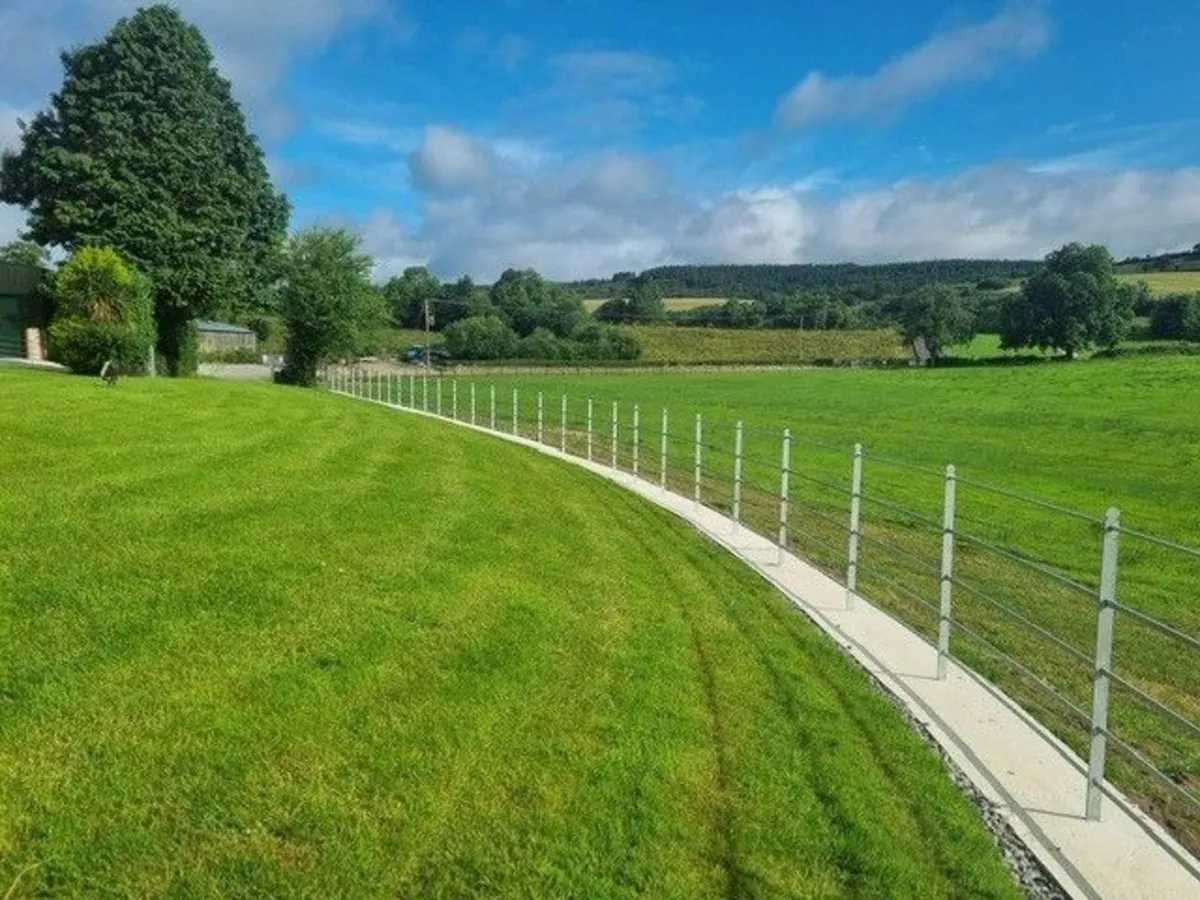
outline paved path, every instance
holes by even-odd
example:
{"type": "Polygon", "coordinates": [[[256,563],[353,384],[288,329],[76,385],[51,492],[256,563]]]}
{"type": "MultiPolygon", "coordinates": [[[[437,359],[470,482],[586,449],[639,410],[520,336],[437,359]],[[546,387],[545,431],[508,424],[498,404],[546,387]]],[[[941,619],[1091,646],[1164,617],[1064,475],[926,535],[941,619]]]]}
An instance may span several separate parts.
{"type": "MultiPolygon", "coordinates": [[[[568,461],[613,481],[685,519],[765,577],[869,671],[906,706],[984,796],[991,801],[1033,854],[1073,897],[1124,900],[1192,900],[1200,897],[1200,863],[1114,789],[1105,800],[1101,822],[1088,822],[1083,817],[1087,765],[1016,706],[1015,702],[978,676],[951,660],[946,681],[936,680],[936,649],[925,639],[861,597],[848,609],[845,587],[791,553],[780,558],[776,545],[747,529],[736,530],[731,518],[602,463],[588,462],[528,439],[478,428],[484,432],[568,461]]],[[[403,409],[407,414],[436,415],[403,409]]]]}

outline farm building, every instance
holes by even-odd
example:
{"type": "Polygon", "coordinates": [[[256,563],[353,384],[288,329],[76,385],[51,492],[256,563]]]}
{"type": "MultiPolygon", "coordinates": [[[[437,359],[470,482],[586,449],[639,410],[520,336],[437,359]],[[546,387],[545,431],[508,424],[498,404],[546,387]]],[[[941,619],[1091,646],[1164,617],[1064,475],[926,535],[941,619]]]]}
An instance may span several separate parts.
{"type": "Polygon", "coordinates": [[[254,331],[245,327],[227,323],[207,321],[196,322],[199,338],[199,348],[201,353],[216,353],[243,348],[253,351],[257,349],[257,337],[254,331]]]}
{"type": "Polygon", "coordinates": [[[46,359],[46,332],[51,312],[49,302],[37,293],[37,288],[45,273],[38,267],[0,263],[0,358],[12,358],[42,361],[46,359]]]}

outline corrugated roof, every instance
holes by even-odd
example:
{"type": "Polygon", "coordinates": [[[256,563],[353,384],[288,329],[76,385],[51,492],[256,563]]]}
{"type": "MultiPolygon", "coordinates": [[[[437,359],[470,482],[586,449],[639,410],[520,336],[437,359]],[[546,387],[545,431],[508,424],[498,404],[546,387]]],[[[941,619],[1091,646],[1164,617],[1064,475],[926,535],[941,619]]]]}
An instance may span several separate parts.
{"type": "Polygon", "coordinates": [[[235,324],[209,321],[197,321],[196,326],[200,332],[219,333],[254,334],[253,330],[235,324]]]}

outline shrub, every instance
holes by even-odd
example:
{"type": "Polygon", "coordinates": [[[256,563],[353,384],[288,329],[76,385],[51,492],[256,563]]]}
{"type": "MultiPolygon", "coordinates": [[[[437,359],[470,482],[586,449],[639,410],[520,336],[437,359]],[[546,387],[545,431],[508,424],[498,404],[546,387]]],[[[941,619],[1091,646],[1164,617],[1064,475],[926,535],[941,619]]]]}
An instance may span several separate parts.
{"type": "Polygon", "coordinates": [[[513,357],[518,350],[518,338],[512,328],[500,317],[493,315],[485,315],[464,319],[447,326],[443,333],[446,347],[453,358],[473,360],[499,360],[513,357]]]}
{"type": "Polygon", "coordinates": [[[145,369],[154,340],[153,302],[149,281],[129,265],[111,248],[83,247],[64,263],[55,277],[53,288],[56,312],[49,329],[50,356],[80,374],[98,374],[107,360],[113,360],[125,371],[145,369]]]}
{"type": "Polygon", "coordinates": [[[561,340],[548,329],[539,327],[526,337],[519,339],[516,351],[517,358],[532,360],[557,360],[570,357],[571,351],[570,342],[561,340]]]}
{"type": "Polygon", "coordinates": [[[1164,297],[1158,300],[1151,311],[1149,333],[1151,337],[1172,340],[1200,341],[1200,294],[1177,294],[1164,297]]]}

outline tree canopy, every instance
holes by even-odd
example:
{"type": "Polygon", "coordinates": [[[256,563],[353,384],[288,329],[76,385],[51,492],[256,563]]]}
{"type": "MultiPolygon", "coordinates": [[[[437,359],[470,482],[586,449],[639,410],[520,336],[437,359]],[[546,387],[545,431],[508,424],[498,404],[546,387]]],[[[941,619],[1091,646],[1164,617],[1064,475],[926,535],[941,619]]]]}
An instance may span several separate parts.
{"type": "Polygon", "coordinates": [[[305,386],[315,385],[318,365],[336,355],[357,354],[370,334],[382,325],[386,315],[381,294],[371,283],[372,260],[360,250],[360,238],[343,229],[314,226],[298,232],[287,243],[283,264],[284,281],[280,289],[280,304],[287,332],[286,365],[282,380],[305,386]]]}
{"type": "Polygon", "coordinates": [[[1027,281],[1021,292],[1010,298],[1005,307],[1001,344],[1005,348],[1035,347],[1061,350],[1069,359],[1091,346],[1112,347],[1125,336],[1132,322],[1135,289],[1121,285],[1114,276],[1112,256],[1105,246],[1071,243],[1049,254],[1042,269],[1027,281]]]}
{"type": "Polygon", "coordinates": [[[50,263],[50,256],[46,248],[34,242],[25,240],[14,240],[0,246],[0,262],[21,265],[41,267],[47,267],[50,263]]]}
{"type": "Polygon", "coordinates": [[[278,256],[290,214],[287,200],[273,188],[258,141],[248,132],[242,110],[232,97],[230,85],[216,70],[211,49],[201,33],[170,6],[156,4],[119,20],[100,42],[63,52],[64,81],[48,106],[23,127],[20,148],[0,157],[0,199],[28,210],[28,232],[35,242],[74,249],[91,244],[113,246],[152,279],[160,349],[173,375],[187,368],[190,320],[223,309],[254,309],[278,277],[278,256]]]}
{"type": "Polygon", "coordinates": [[[897,305],[896,314],[902,337],[909,344],[921,339],[933,360],[940,359],[948,346],[970,341],[975,335],[975,316],[968,307],[960,292],[949,286],[933,284],[925,286],[902,297],[897,305]]]}

